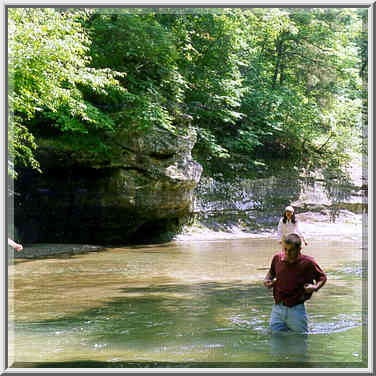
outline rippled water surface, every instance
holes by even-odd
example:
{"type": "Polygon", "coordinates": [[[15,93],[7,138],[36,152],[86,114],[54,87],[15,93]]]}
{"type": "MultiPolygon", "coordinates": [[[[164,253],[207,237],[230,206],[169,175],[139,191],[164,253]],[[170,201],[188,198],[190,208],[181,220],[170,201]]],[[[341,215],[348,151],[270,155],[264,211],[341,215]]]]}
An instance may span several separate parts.
{"type": "Polygon", "coordinates": [[[9,266],[9,363],[19,367],[51,365],[55,367],[136,367],[161,366],[162,362],[182,367],[211,363],[228,367],[281,367],[301,361],[309,367],[331,366],[364,367],[366,334],[362,325],[363,298],[362,241],[313,240],[302,252],[313,256],[328,275],[328,283],[306,305],[310,321],[310,332],[308,336],[295,335],[271,336],[268,330],[270,313],[273,302],[271,292],[263,287],[263,280],[272,257],[280,247],[275,239],[234,239],[232,240],[173,242],[165,244],[107,249],[101,252],[36,260],[18,260],[16,264],[9,266]]]}

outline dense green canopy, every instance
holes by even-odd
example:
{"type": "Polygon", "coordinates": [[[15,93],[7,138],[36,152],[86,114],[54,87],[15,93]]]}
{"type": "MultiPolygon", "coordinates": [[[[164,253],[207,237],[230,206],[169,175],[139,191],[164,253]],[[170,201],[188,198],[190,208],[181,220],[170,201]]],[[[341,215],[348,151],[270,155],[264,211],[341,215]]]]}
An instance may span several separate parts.
{"type": "Polygon", "coordinates": [[[205,174],[248,175],[264,168],[270,159],[277,158],[304,165],[345,162],[350,151],[361,151],[362,109],[367,90],[362,79],[366,78],[367,56],[366,10],[346,8],[281,9],[277,8],[181,9],[88,9],[8,8],[9,77],[9,152],[14,158],[16,167],[24,164],[39,168],[35,155],[37,137],[52,136],[58,141],[96,153],[111,153],[111,145],[105,142],[108,134],[125,128],[146,130],[156,125],[174,132],[189,126],[194,127],[199,135],[193,156],[204,166],[205,174]]]}

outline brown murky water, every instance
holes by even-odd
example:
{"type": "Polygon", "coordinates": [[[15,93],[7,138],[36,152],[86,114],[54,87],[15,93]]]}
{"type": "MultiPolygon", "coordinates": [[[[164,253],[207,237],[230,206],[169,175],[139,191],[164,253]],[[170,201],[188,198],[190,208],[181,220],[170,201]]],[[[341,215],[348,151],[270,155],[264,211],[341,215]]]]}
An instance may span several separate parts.
{"type": "Polygon", "coordinates": [[[362,243],[360,238],[343,240],[314,239],[302,252],[313,256],[328,275],[328,284],[306,304],[310,322],[310,334],[306,337],[272,338],[268,330],[269,318],[273,301],[271,292],[263,287],[263,280],[272,257],[279,247],[277,240],[249,238],[226,240],[171,242],[166,244],[108,249],[102,252],[37,260],[17,260],[16,264],[9,266],[9,364],[20,368],[31,362],[38,365],[55,362],[54,367],[71,367],[75,363],[87,368],[87,361],[96,361],[94,367],[108,367],[108,362],[118,368],[131,363],[146,367],[147,362],[172,362],[182,367],[189,366],[190,362],[214,362],[226,366],[281,367],[284,363],[304,362],[312,367],[324,365],[339,367],[343,363],[348,367],[359,367],[368,358],[365,346],[367,340],[362,323],[367,310],[362,303],[365,277],[362,273],[362,243]]]}

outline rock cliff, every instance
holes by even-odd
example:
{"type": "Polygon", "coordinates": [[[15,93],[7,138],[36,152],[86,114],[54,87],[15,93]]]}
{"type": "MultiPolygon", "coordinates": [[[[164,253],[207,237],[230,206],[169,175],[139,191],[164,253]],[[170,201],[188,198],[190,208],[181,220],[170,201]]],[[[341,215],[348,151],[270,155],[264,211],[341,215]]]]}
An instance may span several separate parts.
{"type": "Polygon", "coordinates": [[[366,159],[359,155],[354,157],[347,169],[341,174],[330,169],[318,169],[314,172],[299,170],[292,166],[284,170],[280,162],[280,169],[276,168],[272,176],[255,179],[246,179],[239,176],[238,181],[224,182],[203,176],[195,190],[195,203],[194,207],[195,217],[200,224],[216,231],[231,231],[235,228],[240,228],[246,232],[275,229],[285,207],[291,204],[295,209],[297,214],[304,213],[322,214],[331,222],[335,222],[342,211],[360,215],[368,213],[368,183],[366,159]]]}
{"type": "Polygon", "coordinates": [[[110,158],[97,157],[86,152],[71,149],[66,145],[61,145],[50,139],[40,139],[38,155],[43,174],[24,169],[15,183],[16,198],[14,205],[14,218],[15,226],[23,242],[35,242],[111,244],[121,244],[130,242],[155,241],[168,238],[192,213],[193,192],[200,178],[202,167],[192,159],[191,152],[196,140],[195,132],[189,128],[177,134],[159,128],[145,132],[124,132],[109,140],[112,147],[110,158]]]}

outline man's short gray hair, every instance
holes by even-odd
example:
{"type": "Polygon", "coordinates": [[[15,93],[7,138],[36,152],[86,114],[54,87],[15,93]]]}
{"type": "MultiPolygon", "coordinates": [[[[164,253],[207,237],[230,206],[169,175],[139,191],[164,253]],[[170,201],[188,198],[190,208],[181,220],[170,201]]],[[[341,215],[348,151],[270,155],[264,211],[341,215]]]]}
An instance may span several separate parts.
{"type": "Polygon", "coordinates": [[[291,244],[295,246],[295,248],[300,250],[302,245],[302,242],[299,236],[295,233],[291,233],[286,236],[285,241],[286,244],[291,244]]]}

